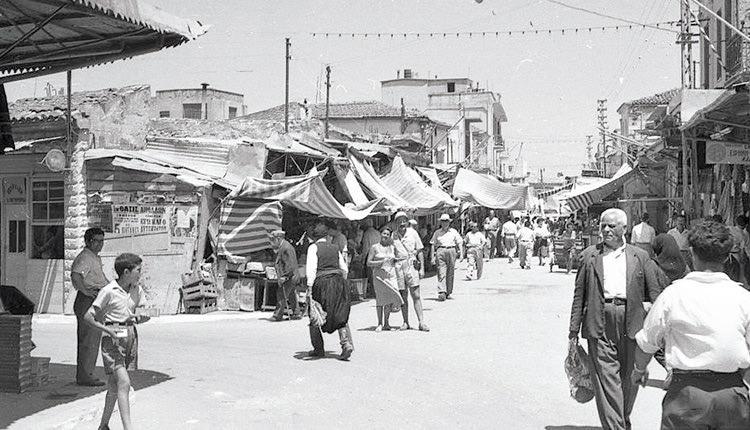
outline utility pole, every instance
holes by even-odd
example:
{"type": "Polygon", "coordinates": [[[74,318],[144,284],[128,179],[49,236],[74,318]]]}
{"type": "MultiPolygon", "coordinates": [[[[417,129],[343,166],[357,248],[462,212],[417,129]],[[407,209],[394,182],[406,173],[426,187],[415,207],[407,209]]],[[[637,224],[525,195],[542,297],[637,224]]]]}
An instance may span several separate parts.
{"type": "Polygon", "coordinates": [[[325,123],[325,138],[327,139],[329,136],[329,105],[330,85],[331,87],[330,80],[330,75],[331,69],[328,64],[326,67],[326,100],[325,123]]]}
{"type": "Polygon", "coordinates": [[[607,176],[606,167],[607,160],[606,157],[607,150],[606,143],[606,129],[608,128],[607,121],[607,99],[600,99],[596,101],[598,102],[597,111],[597,115],[598,125],[600,129],[601,142],[600,143],[602,148],[601,153],[602,160],[601,163],[601,168],[602,174],[605,178],[607,176]]]}
{"type": "Polygon", "coordinates": [[[586,135],[586,142],[587,160],[589,164],[588,168],[595,166],[595,160],[593,154],[593,145],[592,141],[593,135],[586,135]]]}
{"type": "Polygon", "coordinates": [[[695,88],[694,84],[692,68],[693,68],[692,55],[692,36],[690,28],[691,17],[690,6],[690,0],[681,0],[680,34],[677,42],[681,47],[681,80],[682,88],[690,89],[695,88]]]}
{"type": "Polygon", "coordinates": [[[291,45],[290,38],[285,38],[286,52],[285,60],[286,66],[285,89],[285,116],[284,127],[285,133],[288,133],[289,111],[289,69],[291,56],[290,55],[290,49],[291,45]]]}

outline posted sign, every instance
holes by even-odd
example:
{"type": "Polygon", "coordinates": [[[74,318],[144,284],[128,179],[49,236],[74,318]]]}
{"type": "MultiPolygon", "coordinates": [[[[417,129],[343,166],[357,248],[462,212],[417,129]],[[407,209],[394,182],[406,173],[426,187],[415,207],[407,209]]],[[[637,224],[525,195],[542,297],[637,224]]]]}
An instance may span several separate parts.
{"type": "Polygon", "coordinates": [[[706,141],[706,151],[705,160],[707,164],[722,164],[745,165],[750,165],[750,145],[739,143],[715,141],[706,141]]]}
{"type": "Polygon", "coordinates": [[[112,212],[112,217],[114,233],[127,234],[160,233],[168,231],[169,223],[169,215],[168,208],[164,206],[132,205],[113,205],[112,212]]]}

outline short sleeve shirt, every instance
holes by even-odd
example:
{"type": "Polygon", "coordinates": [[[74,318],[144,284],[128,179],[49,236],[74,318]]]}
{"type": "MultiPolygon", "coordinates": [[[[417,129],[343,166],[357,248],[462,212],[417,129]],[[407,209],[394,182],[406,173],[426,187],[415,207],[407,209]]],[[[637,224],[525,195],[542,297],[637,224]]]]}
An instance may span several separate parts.
{"type": "Polygon", "coordinates": [[[125,323],[128,319],[134,315],[135,308],[141,304],[144,293],[140,286],[133,286],[128,293],[114,280],[102,288],[91,306],[96,308],[99,314],[104,316],[104,323],[125,323]]]}
{"type": "MultiPolygon", "coordinates": [[[[415,230],[411,228],[407,228],[405,233],[403,237],[400,237],[400,240],[409,256],[415,256],[418,252],[424,248],[423,244],[418,234],[415,230]]],[[[397,232],[393,237],[398,238],[397,232]]]]}
{"type": "Polygon", "coordinates": [[[82,275],[85,283],[91,285],[100,289],[104,287],[109,283],[103,271],[101,258],[88,248],[84,248],[84,250],[78,255],[74,261],[71,269],[71,273],[78,273],[82,275]]]}
{"type": "Polygon", "coordinates": [[[460,246],[463,242],[463,241],[456,229],[450,228],[446,231],[444,231],[441,229],[436,230],[431,241],[431,243],[438,247],[449,247],[460,246]]]}

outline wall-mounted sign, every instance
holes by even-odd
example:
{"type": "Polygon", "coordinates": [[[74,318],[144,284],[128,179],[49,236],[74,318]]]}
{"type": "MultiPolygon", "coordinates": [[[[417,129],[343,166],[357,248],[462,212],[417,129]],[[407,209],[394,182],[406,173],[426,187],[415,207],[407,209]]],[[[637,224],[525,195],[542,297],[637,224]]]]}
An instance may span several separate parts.
{"type": "Polygon", "coordinates": [[[4,203],[9,204],[25,204],[27,199],[26,194],[26,177],[7,177],[2,180],[3,189],[4,203]]]}
{"type": "Polygon", "coordinates": [[[746,165],[750,165],[750,145],[746,144],[720,141],[707,141],[706,144],[705,162],[708,164],[723,164],[746,165]]]}
{"type": "Polygon", "coordinates": [[[99,227],[106,233],[113,233],[112,203],[101,203],[99,204],[90,204],[88,210],[89,227],[99,227]]]}

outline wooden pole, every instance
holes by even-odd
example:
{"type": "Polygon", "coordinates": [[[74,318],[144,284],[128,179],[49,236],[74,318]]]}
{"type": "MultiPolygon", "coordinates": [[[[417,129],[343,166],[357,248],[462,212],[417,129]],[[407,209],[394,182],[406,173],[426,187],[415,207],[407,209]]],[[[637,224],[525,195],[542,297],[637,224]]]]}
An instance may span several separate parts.
{"type": "Polygon", "coordinates": [[[325,138],[327,139],[329,136],[329,105],[330,85],[331,87],[330,80],[330,74],[331,70],[330,66],[326,66],[326,100],[325,123],[325,138]]]}
{"type": "Polygon", "coordinates": [[[284,110],[285,114],[284,127],[285,133],[288,133],[289,111],[289,77],[290,69],[289,71],[290,61],[290,46],[291,48],[290,38],[285,38],[286,52],[285,60],[286,66],[285,89],[285,106],[284,110]]]}

